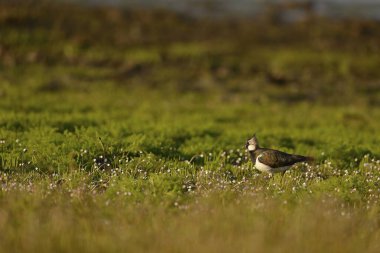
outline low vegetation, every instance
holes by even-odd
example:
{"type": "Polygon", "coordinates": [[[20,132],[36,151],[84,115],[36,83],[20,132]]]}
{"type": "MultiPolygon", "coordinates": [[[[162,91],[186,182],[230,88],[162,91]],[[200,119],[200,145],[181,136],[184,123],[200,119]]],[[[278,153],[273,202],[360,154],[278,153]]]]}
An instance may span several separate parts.
{"type": "Polygon", "coordinates": [[[380,59],[380,29],[376,21],[311,19],[302,23],[280,24],[266,20],[218,20],[199,19],[163,11],[124,10],[104,7],[88,8],[73,5],[43,4],[36,6],[21,2],[17,5],[0,3],[0,252],[253,252],[378,252],[380,248],[380,187],[380,120],[380,59]],[[299,164],[283,176],[261,174],[253,168],[244,147],[245,142],[255,131],[262,146],[316,157],[314,164],[299,164]]]}

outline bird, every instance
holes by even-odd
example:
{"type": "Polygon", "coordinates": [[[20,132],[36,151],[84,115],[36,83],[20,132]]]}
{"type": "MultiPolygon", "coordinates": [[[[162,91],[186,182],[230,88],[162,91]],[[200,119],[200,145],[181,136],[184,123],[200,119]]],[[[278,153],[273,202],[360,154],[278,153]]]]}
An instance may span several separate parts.
{"type": "Polygon", "coordinates": [[[314,160],[314,158],[306,156],[294,154],[290,154],[277,150],[265,148],[261,148],[257,139],[256,134],[254,134],[252,138],[248,139],[246,143],[246,147],[250,155],[251,160],[257,170],[268,173],[272,174],[281,172],[283,176],[287,170],[293,165],[300,162],[310,162],[314,160]]]}

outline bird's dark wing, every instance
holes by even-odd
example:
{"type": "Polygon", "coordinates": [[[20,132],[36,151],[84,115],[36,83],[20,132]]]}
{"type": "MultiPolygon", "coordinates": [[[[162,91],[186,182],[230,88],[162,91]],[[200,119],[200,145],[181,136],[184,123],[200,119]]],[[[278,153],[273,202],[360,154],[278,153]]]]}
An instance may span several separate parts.
{"type": "Polygon", "coordinates": [[[258,156],[258,160],[262,163],[274,168],[289,166],[290,166],[298,162],[308,161],[308,158],[303,156],[297,155],[287,154],[287,153],[275,150],[266,150],[258,156]]]}

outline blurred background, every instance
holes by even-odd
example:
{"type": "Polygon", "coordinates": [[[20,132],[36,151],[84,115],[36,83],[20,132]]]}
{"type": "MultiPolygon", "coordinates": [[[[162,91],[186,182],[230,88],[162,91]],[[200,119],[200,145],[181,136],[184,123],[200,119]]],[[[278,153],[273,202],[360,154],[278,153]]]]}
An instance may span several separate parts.
{"type": "Polygon", "coordinates": [[[336,18],[349,17],[358,17],[380,19],[380,2],[376,0],[285,0],[239,0],[235,1],[217,0],[183,0],[179,1],[171,0],[160,0],[156,1],[148,0],[108,0],[104,1],[98,0],[84,0],[83,3],[90,5],[107,5],[120,6],[134,8],[163,8],[186,13],[197,16],[220,16],[224,17],[229,16],[251,17],[258,16],[265,9],[270,8],[279,12],[278,14],[289,21],[293,21],[304,18],[311,13],[321,16],[336,18]]]}
{"type": "Polygon", "coordinates": [[[193,0],[183,1],[165,0],[155,1],[119,0],[47,1],[1,0],[0,5],[0,82],[3,87],[0,91],[3,95],[10,86],[18,84],[32,88],[36,92],[47,91],[51,92],[75,89],[79,91],[89,87],[113,85],[132,88],[165,89],[171,93],[219,94],[226,99],[248,96],[255,101],[311,102],[338,103],[356,102],[374,105],[379,105],[380,56],[378,57],[380,45],[380,2],[375,0],[253,1],[193,0]]]}

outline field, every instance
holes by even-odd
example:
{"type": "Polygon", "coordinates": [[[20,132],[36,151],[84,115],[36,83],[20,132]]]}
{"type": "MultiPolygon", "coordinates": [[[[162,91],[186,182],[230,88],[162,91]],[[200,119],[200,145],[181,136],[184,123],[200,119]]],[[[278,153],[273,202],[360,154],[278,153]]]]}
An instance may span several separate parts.
{"type": "Polygon", "coordinates": [[[131,10],[46,3],[38,6],[21,2],[17,4],[0,2],[0,252],[380,252],[380,57],[380,25],[374,21],[310,19],[299,23],[283,24],[268,16],[255,20],[198,19],[162,10],[131,10]],[[315,163],[297,165],[285,174],[271,177],[254,169],[245,150],[245,142],[255,132],[262,146],[315,157],[315,163]]]}

